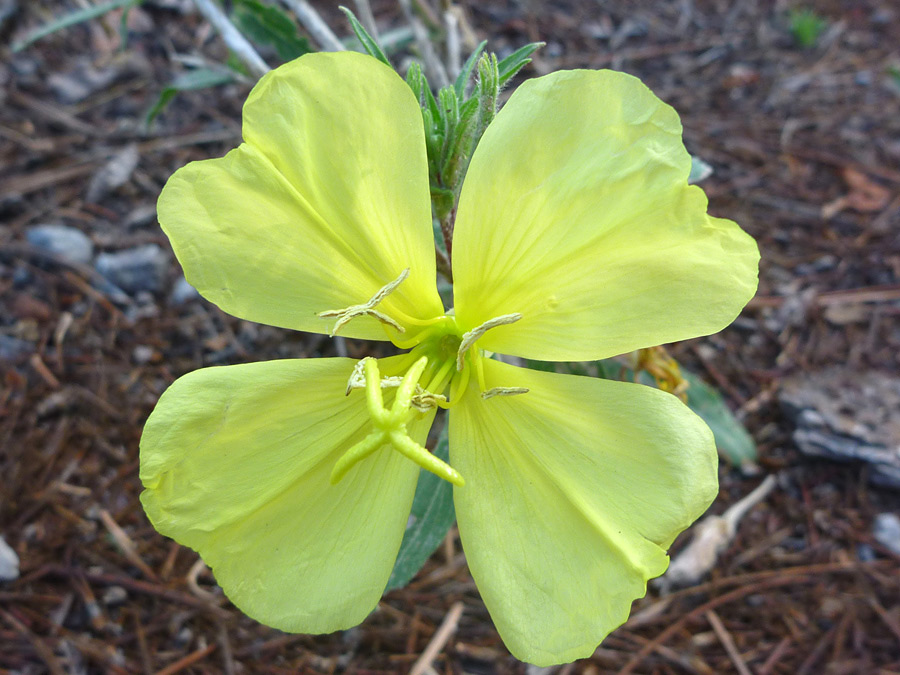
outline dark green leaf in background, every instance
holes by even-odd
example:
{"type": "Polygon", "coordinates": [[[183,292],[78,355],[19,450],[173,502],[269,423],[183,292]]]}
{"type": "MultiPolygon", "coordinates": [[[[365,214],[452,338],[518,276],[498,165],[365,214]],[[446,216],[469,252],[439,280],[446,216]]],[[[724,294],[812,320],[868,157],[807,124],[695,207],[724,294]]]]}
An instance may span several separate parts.
{"type": "Polygon", "coordinates": [[[276,6],[254,0],[234,0],[231,20],[241,32],[256,44],[272,47],[283,61],[290,61],[314,50],[306,38],[301,36],[296,25],[289,15],[276,6]]]}
{"type": "Polygon", "coordinates": [[[700,379],[697,375],[682,368],[681,375],[689,384],[686,394],[688,406],[704,420],[713,432],[720,452],[730,464],[740,466],[757,461],[757,448],[752,438],[728,407],[720,393],[700,379]]]}
{"type": "MultiPolygon", "coordinates": [[[[441,543],[455,520],[452,485],[429,471],[421,469],[414,498],[411,515],[412,519],[404,535],[398,557],[386,588],[385,592],[406,586],[441,543]]],[[[447,425],[445,425],[439,437],[434,454],[445,462],[449,461],[449,446],[447,425]]]]}
{"type": "Polygon", "coordinates": [[[182,91],[203,89],[221,85],[234,81],[235,76],[227,70],[218,70],[202,68],[189,71],[178,76],[161,92],[159,98],[147,114],[145,121],[149,124],[158,115],[178,92],[182,91]]]}

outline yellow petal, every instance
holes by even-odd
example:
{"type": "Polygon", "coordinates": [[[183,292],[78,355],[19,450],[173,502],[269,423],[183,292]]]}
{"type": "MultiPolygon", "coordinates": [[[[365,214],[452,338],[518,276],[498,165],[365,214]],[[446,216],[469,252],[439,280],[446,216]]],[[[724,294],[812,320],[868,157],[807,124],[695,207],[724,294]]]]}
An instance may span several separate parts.
{"type": "Polygon", "coordinates": [[[489,331],[478,345],[487,350],[546,360],[589,360],[715,332],[732,321],[756,290],[758,253],[755,242],[733,222],[706,215],[707,199],[700,188],[686,185],[692,162],[681,141],[681,126],[676,113],[633,76],[610,71],[566,71],[531,80],[520,86],[490,126],[475,151],[461,194],[453,248],[456,317],[466,331],[496,316],[522,313],[521,321],[489,331]]]}
{"type": "MultiPolygon", "coordinates": [[[[293,329],[328,333],[335,321],[318,318],[317,313],[363,303],[408,267],[411,275],[377,308],[389,315],[394,307],[415,318],[426,319],[444,313],[435,285],[435,262],[424,134],[420,110],[410,89],[396,73],[371,57],[351,52],[310,54],[270,72],[254,87],[244,107],[243,135],[246,142],[223,158],[191,163],[171,176],[158,201],[159,219],[191,284],[222,309],[241,318],[293,329]]],[[[350,337],[386,339],[385,331],[373,317],[353,319],[340,333],[350,337]]]]}
{"type": "Polygon", "coordinates": [[[666,550],[676,535],[702,514],[717,494],[717,456],[711,431],[673,395],[640,385],[529,370],[485,360],[486,387],[526,387],[529,393],[483,400],[472,386],[458,406],[450,410],[451,463],[466,477],[466,486],[453,491],[461,539],[470,569],[498,631],[512,654],[522,660],[542,666],[588,657],[607,634],[626,620],[633,600],[645,595],[647,579],[660,575],[668,565],[666,550]]]}
{"type": "MultiPolygon", "coordinates": [[[[256,620],[286,631],[318,633],[347,628],[361,622],[378,602],[392,570],[409,515],[419,467],[386,446],[352,468],[338,486],[330,483],[330,471],[341,454],[371,430],[363,392],[344,394],[354,363],[351,359],[310,359],[267,362],[198,370],[177,380],[163,395],[147,423],[141,441],[142,504],[158,531],[199,552],[232,602],[256,620]]],[[[434,414],[411,424],[410,432],[418,442],[424,442],[434,414]]],[[[397,358],[380,361],[388,375],[397,358]]]]}

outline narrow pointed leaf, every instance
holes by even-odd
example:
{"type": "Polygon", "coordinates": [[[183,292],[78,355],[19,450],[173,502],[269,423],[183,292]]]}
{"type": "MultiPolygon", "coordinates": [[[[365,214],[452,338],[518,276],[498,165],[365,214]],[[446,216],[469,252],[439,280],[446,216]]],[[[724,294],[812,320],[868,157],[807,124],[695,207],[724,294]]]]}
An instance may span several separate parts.
{"type": "Polygon", "coordinates": [[[153,121],[175,96],[179,92],[183,91],[205,89],[225,84],[234,81],[235,75],[227,70],[218,70],[206,68],[201,68],[180,74],[167,87],[163,89],[155,103],[145,116],[148,124],[153,121]]]}
{"type": "Polygon", "coordinates": [[[505,85],[520,70],[531,61],[530,55],[546,44],[543,42],[537,42],[535,43],[530,43],[520,48],[499,62],[498,66],[500,77],[500,86],[505,85]]]}
{"type": "Polygon", "coordinates": [[[464,64],[454,84],[454,88],[459,99],[462,101],[465,95],[465,89],[475,65],[486,45],[488,41],[484,40],[476,48],[468,58],[464,64]]]}
{"type": "Polygon", "coordinates": [[[379,60],[389,67],[393,67],[388,58],[377,42],[360,23],[353,12],[348,7],[340,6],[339,8],[347,17],[356,36],[359,40],[368,54],[379,60]]]}

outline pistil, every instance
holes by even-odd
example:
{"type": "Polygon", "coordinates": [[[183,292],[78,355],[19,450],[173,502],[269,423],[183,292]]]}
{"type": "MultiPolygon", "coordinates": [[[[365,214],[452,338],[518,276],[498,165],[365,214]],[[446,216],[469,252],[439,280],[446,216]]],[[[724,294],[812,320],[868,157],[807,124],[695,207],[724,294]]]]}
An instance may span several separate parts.
{"type": "MultiPolygon", "coordinates": [[[[332,484],[339,482],[353,466],[387,444],[423,468],[458,486],[464,485],[464,480],[458,472],[412,439],[406,431],[419,381],[429,361],[425,355],[416,361],[403,377],[398,387],[390,410],[384,407],[382,387],[383,383],[376,360],[372,358],[364,359],[362,369],[365,380],[366,402],[373,425],[375,429],[343,454],[334,465],[331,475],[332,484]]],[[[353,380],[351,375],[351,389],[353,380]]]]}

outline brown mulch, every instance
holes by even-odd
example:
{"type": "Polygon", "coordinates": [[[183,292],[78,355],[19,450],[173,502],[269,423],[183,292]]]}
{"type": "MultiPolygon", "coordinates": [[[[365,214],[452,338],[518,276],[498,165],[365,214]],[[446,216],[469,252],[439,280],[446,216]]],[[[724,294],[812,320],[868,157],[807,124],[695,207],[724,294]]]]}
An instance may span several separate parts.
{"type": "MultiPolygon", "coordinates": [[[[179,375],[205,365],[332,353],[333,342],[234,320],[204,301],[172,302],[169,293],[179,273],[171,263],[164,289],[122,301],[96,285],[94,269],[51,258],[24,242],[28,226],[59,222],[85,231],[100,252],[153,243],[170,250],[155,220],[154,203],[168,175],[188,161],[222,154],[239,140],[240,105],[249,87],[236,85],[178,96],[148,134],[141,120],[163,85],[182,69],[171,56],[199,53],[224,59],[224,48],[198,17],[151,5],[133,12],[127,50],[121,52],[116,21],[73,27],[14,55],[8,49],[10,37],[80,2],[27,2],[1,31],[0,62],[0,336],[16,348],[0,364],[0,533],[21,557],[21,577],[0,585],[0,673],[392,673],[409,671],[458,601],[463,610],[448,643],[431,664],[438,673],[524,673],[527,669],[504,650],[469,575],[457,540],[451,537],[407,588],[391,592],[361,627],[330,636],[288,636],[253,622],[226,603],[193,552],[157,535],[140,510],[137,453],[141,427],[161,392],[179,375]],[[119,187],[97,186],[97,172],[134,143],[140,161],[119,187]],[[86,81],[96,89],[80,99],[73,88],[86,81]]],[[[716,168],[705,186],[713,213],[739,221],[759,242],[763,256],[759,294],[729,330],[673,347],[675,356],[719,387],[759,443],[762,470],[779,473],[779,487],[741,521],[736,538],[701,584],[662,597],[652,587],[627,624],[607,638],[592,657],[558,670],[567,673],[734,673],[764,675],[900,673],[900,557],[872,538],[874,515],[900,509],[898,493],[870,486],[866,467],[818,462],[802,457],[791,444],[791,426],[777,406],[777,388],[786,377],[840,363],[860,371],[900,372],[900,11],[889,0],[815,2],[829,26],[814,49],[796,47],[787,28],[787,3],[713,1],[605,3],[586,1],[462,3],[475,32],[501,53],[537,38],[547,42],[527,76],[576,67],[613,67],[638,75],[682,114],[687,147],[716,168]]],[[[749,493],[761,480],[723,465],[716,514],[749,493]]],[[[403,19],[393,1],[372,2],[382,26],[399,26],[403,19]]],[[[318,3],[334,27],[347,31],[333,3],[318,3]]]]}

